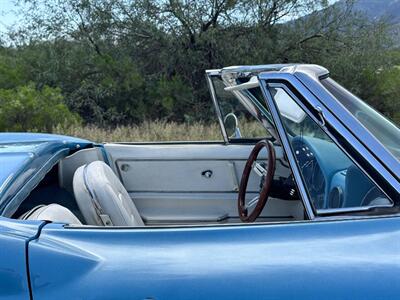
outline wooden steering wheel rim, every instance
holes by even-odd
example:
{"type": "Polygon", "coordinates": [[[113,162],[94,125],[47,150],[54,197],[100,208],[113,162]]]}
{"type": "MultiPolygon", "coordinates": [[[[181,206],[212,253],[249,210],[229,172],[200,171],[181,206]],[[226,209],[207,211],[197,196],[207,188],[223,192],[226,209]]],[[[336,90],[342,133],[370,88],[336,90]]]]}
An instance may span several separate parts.
{"type": "Polygon", "coordinates": [[[261,213],[267,202],[274,175],[276,162],[276,155],[274,147],[271,141],[267,140],[261,140],[256,144],[251,152],[244,168],[239,188],[238,199],[238,210],[240,219],[244,222],[254,222],[258,218],[261,213]],[[253,165],[257,158],[259,153],[264,147],[267,148],[268,154],[268,165],[263,186],[260,192],[259,199],[256,206],[252,212],[252,213],[248,215],[248,211],[245,207],[245,199],[248,181],[253,165]]]}

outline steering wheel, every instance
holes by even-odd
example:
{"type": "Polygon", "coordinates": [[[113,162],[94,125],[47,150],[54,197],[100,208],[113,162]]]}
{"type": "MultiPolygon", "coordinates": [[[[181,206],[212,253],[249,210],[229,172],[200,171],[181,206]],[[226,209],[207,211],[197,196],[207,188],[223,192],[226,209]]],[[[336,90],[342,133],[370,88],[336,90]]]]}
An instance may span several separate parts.
{"type": "Polygon", "coordinates": [[[275,171],[276,155],[274,147],[271,141],[267,140],[261,140],[256,144],[251,152],[244,168],[239,188],[238,199],[238,210],[240,219],[244,222],[254,222],[260,215],[267,202],[275,171]],[[256,174],[260,176],[262,181],[260,193],[246,204],[245,198],[246,194],[247,186],[251,170],[254,170],[256,174]],[[267,169],[261,164],[256,161],[259,153],[265,146],[268,152],[267,169]],[[249,215],[248,210],[251,206],[256,206],[249,215]]]}

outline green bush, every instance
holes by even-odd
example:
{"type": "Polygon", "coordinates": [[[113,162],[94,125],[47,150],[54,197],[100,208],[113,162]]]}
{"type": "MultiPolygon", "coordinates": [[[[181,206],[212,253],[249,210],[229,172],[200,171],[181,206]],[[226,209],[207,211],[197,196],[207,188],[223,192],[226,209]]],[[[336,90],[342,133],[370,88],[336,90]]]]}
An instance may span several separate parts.
{"type": "Polygon", "coordinates": [[[383,113],[389,117],[398,125],[400,124],[400,67],[395,67],[382,73],[379,79],[374,99],[376,103],[383,103],[381,111],[383,113]]]}
{"type": "Polygon", "coordinates": [[[24,86],[20,86],[14,89],[0,89],[0,131],[44,131],[51,132],[53,127],[58,125],[65,126],[77,125],[81,122],[80,117],[76,114],[71,112],[63,102],[63,97],[60,89],[46,86],[39,90],[32,83],[24,86]]]}

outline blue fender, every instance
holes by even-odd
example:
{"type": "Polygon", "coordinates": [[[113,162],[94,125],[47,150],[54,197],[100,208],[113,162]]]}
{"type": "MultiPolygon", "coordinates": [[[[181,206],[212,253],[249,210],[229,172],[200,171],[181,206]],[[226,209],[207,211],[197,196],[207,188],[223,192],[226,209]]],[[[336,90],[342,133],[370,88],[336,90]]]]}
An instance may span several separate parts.
{"type": "Polygon", "coordinates": [[[45,223],[41,221],[21,221],[8,219],[0,217],[0,294],[0,299],[30,299],[30,287],[28,273],[28,260],[27,253],[29,240],[30,241],[37,238],[41,227],[45,223]]]}

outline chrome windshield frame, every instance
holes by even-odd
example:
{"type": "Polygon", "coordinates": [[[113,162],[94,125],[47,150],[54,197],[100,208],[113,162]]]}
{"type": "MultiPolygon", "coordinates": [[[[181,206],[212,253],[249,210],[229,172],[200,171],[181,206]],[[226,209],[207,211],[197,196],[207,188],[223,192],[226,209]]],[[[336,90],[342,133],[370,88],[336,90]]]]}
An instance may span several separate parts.
{"type": "MultiPolygon", "coordinates": [[[[210,89],[217,112],[222,132],[225,130],[222,116],[213,88],[212,76],[222,76],[226,78],[234,78],[254,76],[258,77],[265,101],[279,134],[277,138],[284,148],[286,152],[308,215],[310,219],[319,219],[318,215],[324,215],[323,211],[316,211],[310,201],[300,173],[295,171],[297,165],[294,159],[290,154],[291,150],[281,134],[283,128],[279,129],[281,123],[272,99],[272,95],[268,96],[268,84],[280,84],[287,87],[296,98],[299,105],[304,108],[307,112],[335,142],[364,172],[393,202],[396,206],[400,205],[400,162],[334,97],[322,84],[319,79],[329,78],[329,71],[317,65],[294,65],[287,65],[239,66],[207,71],[207,80],[210,85],[210,89]]],[[[337,211],[338,214],[352,213],[358,211],[353,208],[337,211]]],[[[363,212],[374,207],[364,208],[363,212]]],[[[335,214],[335,211],[329,211],[329,214],[335,214]]],[[[229,143],[229,139],[226,135],[226,142],[229,143]]]]}
{"type": "MultiPolygon", "coordinates": [[[[302,107],[307,109],[307,113],[315,120],[319,120],[321,114],[323,114],[325,126],[319,122],[320,125],[328,134],[352,159],[389,197],[397,206],[400,202],[400,183],[397,177],[393,175],[391,170],[377,158],[374,148],[367,147],[352,130],[349,129],[348,125],[344,124],[340,116],[336,115],[325,106],[326,98],[322,97],[324,101],[317,97],[309,90],[309,86],[304,84],[296,75],[296,72],[266,72],[260,74],[259,78],[262,83],[264,95],[270,107],[270,110],[274,112],[275,117],[279,117],[274,121],[280,123],[279,116],[276,115],[276,107],[271,107],[273,103],[268,95],[267,87],[271,84],[281,84],[292,87],[302,107]]],[[[295,167],[293,158],[288,155],[292,168],[295,167]]],[[[303,77],[309,77],[313,80],[308,73],[303,72],[303,77]]],[[[338,101],[335,99],[330,99],[330,101],[338,101]]],[[[300,176],[295,179],[301,180],[300,176]]],[[[285,139],[281,135],[280,139],[285,139]]],[[[292,151],[288,148],[286,151],[292,151]]]]}
{"type": "Polygon", "coordinates": [[[280,87],[286,89],[284,85],[278,83],[270,85],[267,80],[260,78],[260,86],[268,106],[271,112],[274,121],[277,128],[277,132],[283,148],[284,148],[289,165],[294,177],[298,191],[300,195],[307,215],[310,220],[315,219],[316,215],[316,211],[307,191],[307,189],[304,183],[299,167],[296,162],[294,154],[291,148],[290,143],[281,119],[280,114],[277,109],[276,105],[270,90],[271,87],[280,87]]]}
{"type": "MultiPolygon", "coordinates": [[[[256,120],[258,120],[265,129],[268,134],[275,140],[277,140],[277,134],[274,132],[275,130],[270,114],[264,106],[263,108],[260,102],[264,99],[255,99],[255,97],[247,94],[247,91],[243,91],[239,92],[233,92],[238,102],[242,103],[242,104],[256,120]]],[[[254,70],[251,72],[243,72],[239,73],[231,72],[232,67],[223,69],[215,70],[206,70],[206,78],[208,86],[215,109],[221,129],[222,134],[224,139],[224,142],[228,144],[234,141],[228,137],[224,123],[224,117],[222,113],[216,93],[215,88],[213,81],[213,77],[217,77],[223,81],[226,86],[227,82],[227,77],[224,78],[224,74],[228,76],[234,74],[234,76],[243,77],[251,76],[251,74],[259,74],[254,70]]],[[[259,70],[265,70],[265,66],[258,66],[262,69],[253,68],[259,70]]],[[[242,71],[247,69],[240,67],[242,71]]],[[[243,140],[249,140],[244,138],[243,140]]]]}
{"type": "Polygon", "coordinates": [[[221,132],[224,140],[224,143],[229,143],[229,139],[224,125],[224,121],[222,113],[218,103],[218,101],[215,90],[214,85],[212,81],[212,77],[215,76],[219,75],[220,71],[221,70],[207,70],[206,73],[206,79],[207,83],[216,113],[220,127],[221,132]]]}

